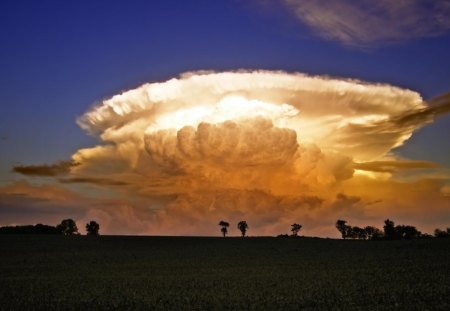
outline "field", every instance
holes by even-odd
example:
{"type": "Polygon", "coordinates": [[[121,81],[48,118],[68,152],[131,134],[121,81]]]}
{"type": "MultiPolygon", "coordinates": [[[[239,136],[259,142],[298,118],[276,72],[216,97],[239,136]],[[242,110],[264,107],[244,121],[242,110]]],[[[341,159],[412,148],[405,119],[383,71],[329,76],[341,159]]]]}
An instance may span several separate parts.
{"type": "Polygon", "coordinates": [[[359,309],[450,310],[450,239],[438,239],[403,241],[352,241],[306,238],[223,238],[179,237],[130,237],[108,236],[93,237],[79,236],[0,236],[0,310],[83,310],[130,309],[173,310],[194,309],[198,310],[247,309],[261,310],[320,309],[338,310],[359,309]]]}

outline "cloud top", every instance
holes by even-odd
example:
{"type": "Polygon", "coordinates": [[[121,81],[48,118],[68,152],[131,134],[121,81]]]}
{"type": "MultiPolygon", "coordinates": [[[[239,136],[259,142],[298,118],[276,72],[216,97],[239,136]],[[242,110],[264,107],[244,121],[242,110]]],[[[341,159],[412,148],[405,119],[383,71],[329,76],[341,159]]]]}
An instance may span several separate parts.
{"type": "Polygon", "coordinates": [[[359,160],[373,159],[382,156],[391,149],[402,144],[416,128],[424,124],[423,119],[410,126],[399,126],[390,122],[395,118],[426,108],[419,94],[411,91],[381,84],[372,84],[355,80],[339,79],[294,73],[260,71],[242,72],[204,73],[189,73],[166,82],[146,84],[138,88],[115,96],[94,107],[77,121],[80,126],[90,132],[97,134],[106,141],[117,142],[129,141],[131,136],[141,141],[144,132],[148,133],[160,130],[179,130],[186,126],[196,127],[201,123],[217,123],[233,120],[239,122],[246,118],[260,117],[270,119],[274,126],[290,128],[296,131],[299,141],[314,143],[325,149],[341,152],[349,147],[347,141],[352,141],[349,155],[359,160]]]}

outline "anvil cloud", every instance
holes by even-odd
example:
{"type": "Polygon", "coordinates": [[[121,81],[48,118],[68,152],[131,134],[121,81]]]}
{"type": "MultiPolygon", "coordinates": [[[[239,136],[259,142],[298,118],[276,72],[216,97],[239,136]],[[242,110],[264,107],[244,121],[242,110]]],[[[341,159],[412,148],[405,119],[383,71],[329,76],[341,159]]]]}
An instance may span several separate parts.
{"type": "MultiPolygon", "coordinates": [[[[378,225],[385,217],[405,216],[405,220],[417,221],[424,214],[417,202],[434,202],[435,215],[448,219],[449,199],[444,195],[442,179],[427,177],[402,182],[396,179],[396,173],[412,170],[431,170],[437,167],[434,163],[397,159],[392,150],[403,144],[416,130],[432,121],[435,114],[447,112],[448,98],[441,99],[438,109],[424,102],[417,92],[388,85],[351,80],[272,71],[238,71],[234,72],[194,72],[160,83],[150,83],[114,96],[95,105],[78,120],[78,125],[101,140],[98,146],[78,150],[67,165],[60,169],[57,181],[62,185],[81,183],[104,189],[116,195],[115,202],[91,198],[87,204],[92,204],[84,218],[95,217],[112,234],[117,226],[129,233],[174,234],[216,234],[218,221],[222,219],[233,222],[246,219],[254,234],[276,234],[286,232],[292,222],[304,223],[305,233],[334,236],[333,222],[339,217],[378,225]],[[413,199],[398,200],[399,193],[407,193],[413,188],[417,190],[413,199]]],[[[23,174],[40,172],[39,167],[21,167],[15,171],[23,174]]],[[[60,166],[47,166],[42,171],[53,171],[60,166]]]]}

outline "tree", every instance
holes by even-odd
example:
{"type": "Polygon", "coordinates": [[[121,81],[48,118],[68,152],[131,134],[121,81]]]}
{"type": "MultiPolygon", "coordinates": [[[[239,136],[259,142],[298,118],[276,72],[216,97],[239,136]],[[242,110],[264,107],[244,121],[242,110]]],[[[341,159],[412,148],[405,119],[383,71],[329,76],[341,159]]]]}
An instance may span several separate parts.
{"type": "Polygon", "coordinates": [[[95,236],[99,235],[99,231],[100,227],[98,223],[95,221],[90,221],[90,222],[86,224],[86,227],[87,235],[95,235],[95,236]]]}
{"type": "Polygon", "coordinates": [[[55,227],[47,225],[39,224],[34,225],[10,226],[0,227],[0,234],[61,234],[61,232],[55,227]]]}
{"type": "Polygon", "coordinates": [[[74,220],[70,219],[65,219],[63,220],[62,220],[61,224],[57,225],[57,227],[56,227],[62,234],[67,235],[71,235],[78,234],[78,229],[74,220]]]}
{"type": "Polygon", "coordinates": [[[349,235],[351,232],[351,226],[348,226],[346,223],[348,222],[344,220],[337,220],[336,225],[336,227],[341,234],[343,239],[345,239],[350,236],[349,235]]]}
{"type": "Polygon", "coordinates": [[[447,231],[442,230],[437,228],[434,232],[434,236],[437,238],[446,238],[450,237],[450,228],[447,228],[447,231]]]}
{"type": "Polygon", "coordinates": [[[415,239],[420,237],[421,236],[421,232],[416,229],[416,227],[407,225],[399,225],[395,227],[395,237],[398,239],[415,239]]]}
{"type": "Polygon", "coordinates": [[[221,231],[223,235],[224,238],[228,232],[229,223],[224,221],[220,221],[219,224],[220,227],[221,225],[221,231]]]}
{"type": "Polygon", "coordinates": [[[246,233],[246,232],[248,229],[249,228],[247,222],[245,221],[240,221],[237,226],[240,231],[241,231],[242,237],[245,237],[246,233]]]}
{"type": "Polygon", "coordinates": [[[394,226],[394,222],[388,219],[385,220],[384,230],[384,234],[385,238],[390,240],[409,239],[413,239],[420,238],[423,234],[419,231],[418,231],[416,227],[408,225],[400,225],[394,226]]]}
{"type": "Polygon", "coordinates": [[[292,236],[298,236],[298,232],[301,230],[302,226],[302,225],[295,223],[291,225],[292,236]]]}
{"type": "Polygon", "coordinates": [[[391,239],[391,240],[396,238],[396,232],[394,224],[394,222],[388,219],[387,218],[384,222],[385,224],[383,228],[384,228],[384,234],[386,239],[391,239]]]}
{"type": "Polygon", "coordinates": [[[367,238],[367,239],[372,240],[381,239],[383,235],[382,231],[379,229],[375,227],[371,226],[367,226],[364,228],[367,238]]]}
{"type": "Polygon", "coordinates": [[[350,237],[354,239],[360,239],[364,240],[367,238],[367,234],[364,228],[361,228],[357,226],[355,226],[351,228],[350,232],[350,237]]]}

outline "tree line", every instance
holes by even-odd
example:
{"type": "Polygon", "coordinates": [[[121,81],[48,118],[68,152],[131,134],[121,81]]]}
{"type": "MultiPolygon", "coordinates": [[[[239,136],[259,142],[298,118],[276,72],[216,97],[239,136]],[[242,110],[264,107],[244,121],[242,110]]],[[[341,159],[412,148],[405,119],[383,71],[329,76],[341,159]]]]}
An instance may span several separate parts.
{"type": "MultiPolygon", "coordinates": [[[[249,228],[249,227],[246,221],[240,221],[237,225],[237,227],[241,232],[242,237],[245,237],[246,233],[249,228]]],[[[227,222],[222,220],[222,221],[219,222],[219,226],[222,228],[220,230],[224,238],[226,236],[228,232],[228,227],[231,225],[227,222]]]]}
{"type": "MultiPolygon", "coordinates": [[[[243,221],[238,222],[237,227],[241,233],[241,236],[244,237],[246,236],[246,233],[249,228],[248,224],[245,220],[241,220],[243,221]]],[[[227,222],[222,220],[218,223],[221,228],[220,230],[224,238],[226,236],[228,232],[228,227],[231,225],[227,222]]],[[[298,234],[302,227],[302,225],[295,223],[291,226],[292,237],[293,236],[298,236],[298,234]]],[[[282,236],[289,236],[287,235],[279,235],[282,236]]]]}
{"type": "MultiPolygon", "coordinates": [[[[429,238],[433,237],[432,235],[425,233],[421,233],[416,227],[409,225],[396,225],[391,219],[386,219],[384,222],[383,231],[373,226],[360,227],[356,226],[351,226],[347,224],[347,221],[338,219],[335,225],[338,231],[340,232],[343,239],[375,240],[393,240],[408,239],[429,238]]],[[[283,234],[278,235],[278,237],[297,237],[302,225],[295,223],[291,225],[291,235],[283,234]]],[[[434,234],[434,237],[439,238],[446,238],[450,237],[450,227],[445,230],[435,229],[434,234]]],[[[230,224],[222,219],[219,223],[221,234],[226,238],[230,224]]],[[[241,236],[244,238],[249,227],[246,221],[239,221],[237,227],[241,232],[241,236]]]]}
{"type": "MultiPolygon", "coordinates": [[[[433,237],[429,234],[420,232],[416,227],[408,225],[395,225],[394,221],[387,219],[384,222],[383,231],[373,226],[367,226],[363,228],[356,226],[351,226],[347,224],[347,221],[343,220],[337,220],[336,225],[337,230],[340,232],[343,239],[377,240],[394,240],[409,239],[428,238],[433,237]]],[[[439,229],[435,229],[434,233],[434,237],[439,238],[445,238],[450,237],[450,228],[447,228],[446,231],[439,229]]]]}
{"type": "MultiPolygon", "coordinates": [[[[372,226],[361,227],[348,225],[347,221],[338,219],[335,225],[338,231],[340,232],[343,239],[376,240],[395,240],[406,239],[429,238],[433,236],[420,231],[416,227],[408,225],[396,225],[391,219],[386,219],[382,230],[372,226]]],[[[8,226],[0,227],[0,234],[45,234],[80,235],[75,221],[71,218],[62,220],[60,224],[54,226],[39,224],[34,225],[8,226]]],[[[91,221],[85,225],[86,235],[99,236],[100,226],[96,221],[91,221]]],[[[291,225],[291,235],[285,234],[278,235],[278,237],[297,237],[303,226],[299,224],[295,223],[291,225]]],[[[244,220],[237,222],[237,227],[240,232],[242,237],[245,237],[249,227],[248,223],[244,220]]],[[[439,238],[446,238],[450,237],[450,228],[443,230],[437,228],[434,232],[434,237],[439,238]]],[[[229,222],[221,220],[219,223],[221,233],[225,238],[228,233],[229,222]]]]}
{"type": "MultiPolygon", "coordinates": [[[[60,224],[53,226],[40,224],[32,225],[12,226],[8,226],[0,227],[0,234],[39,234],[72,235],[80,235],[78,228],[74,220],[69,218],[62,220],[60,224]]],[[[95,236],[99,235],[100,225],[95,221],[91,221],[85,225],[87,235],[91,235],[95,236]]]]}

